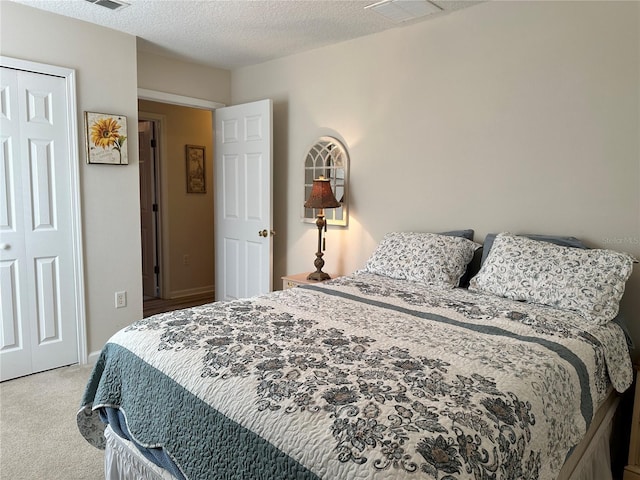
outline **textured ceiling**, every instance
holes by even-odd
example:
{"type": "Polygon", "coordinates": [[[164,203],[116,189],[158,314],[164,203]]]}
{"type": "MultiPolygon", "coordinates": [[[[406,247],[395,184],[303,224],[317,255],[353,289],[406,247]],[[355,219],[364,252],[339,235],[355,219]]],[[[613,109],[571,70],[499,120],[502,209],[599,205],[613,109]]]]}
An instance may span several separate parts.
{"type": "Polygon", "coordinates": [[[196,63],[227,69],[231,69],[254,64],[394,28],[440,16],[459,9],[471,6],[480,2],[447,0],[433,1],[444,11],[423,18],[399,24],[394,23],[363,7],[372,4],[374,0],[125,0],[130,6],[114,11],[95,5],[84,0],[12,0],[19,3],[111,28],[137,36],[139,49],[196,63]]]}

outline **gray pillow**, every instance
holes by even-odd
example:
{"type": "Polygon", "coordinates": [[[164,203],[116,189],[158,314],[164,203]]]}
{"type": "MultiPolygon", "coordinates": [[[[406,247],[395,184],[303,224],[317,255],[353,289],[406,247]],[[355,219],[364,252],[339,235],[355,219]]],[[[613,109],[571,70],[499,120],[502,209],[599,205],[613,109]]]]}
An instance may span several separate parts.
{"type": "Polygon", "coordinates": [[[474,230],[472,229],[464,229],[462,230],[456,230],[444,232],[440,232],[439,235],[453,236],[465,238],[473,241],[474,234],[474,230]]]}
{"type": "MultiPolygon", "coordinates": [[[[585,249],[589,248],[581,242],[577,237],[537,234],[517,234],[520,236],[526,237],[534,240],[546,242],[561,246],[585,249]]],[[[485,238],[482,251],[481,264],[483,264],[491,249],[495,238],[499,234],[493,233],[488,233],[485,238]]]]}

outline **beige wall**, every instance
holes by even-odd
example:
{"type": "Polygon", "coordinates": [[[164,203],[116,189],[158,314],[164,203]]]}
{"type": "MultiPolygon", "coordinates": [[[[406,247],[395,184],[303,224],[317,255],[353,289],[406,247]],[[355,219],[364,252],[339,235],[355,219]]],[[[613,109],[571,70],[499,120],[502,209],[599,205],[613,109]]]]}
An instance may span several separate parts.
{"type": "MultiPolygon", "coordinates": [[[[626,251],[640,257],[640,37],[640,4],[636,2],[487,2],[439,18],[232,72],[232,102],[239,103],[268,97],[274,99],[275,225],[275,276],[313,269],[316,229],[299,221],[305,150],[319,135],[337,133],[345,142],[351,157],[350,227],[328,229],[325,270],[346,273],[361,267],[385,232],[393,230],[434,231],[473,227],[480,242],[488,232],[505,231],[576,235],[591,245],[626,251]]],[[[640,347],[640,265],[629,282],[623,305],[636,342],[640,347]]]]}
{"type": "Polygon", "coordinates": [[[180,61],[143,51],[139,51],[138,56],[138,86],[145,89],[222,103],[229,104],[231,96],[230,78],[231,74],[228,70],[217,69],[191,63],[180,61]]]}
{"type": "MultiPolygon", "coordinates": [[[[315,228],[298,220],[302,198],[302,161],[306,149],[317,136],[335,133],[343,139],[351,154],[351,216],[349,228],[329,228],[326,270],[345,273],[361,267],[379,239],[388,230],[434,230],[475,227],[479,241],[487,232],[505,230],[577,235],[593,245],[627,251],[640,257],[640,69],[639,34],[640,4],[633,2],[487,2],[440,18],[233,72],[229,89],[228,74],[141,53],[136,67],[135,37],[8,2],[1,1],[0,51],[3,55],[78,69],[78,124],[85,109],[126,114],[129,121],[129,167],[85,166],[83,144],[81,179],[89,352],[99,350],[112,332],[142,316],[137,156],[137,87],[227,103],[239,103],[269,97],[274,100],[274,164],[275,276],[312,269],[316,238],[315,228]],[[113,298],[115,290],[128,290],[129,307],[116,311],[113,298]]],[[[623,302],[637,344],[640,340],[640,266],[633,275],[623,302]]]]}
{"type": "Polygon", "coordinates": [[[85,135],[83,131],[79,133],[81,206],[83,228],[87,334],[88,352],[97,352],[114,332],[140,318],[142,313],[141,262],[140,249],[137,118],[136,37],[2,0],[0,22],[0,51],[1,55],[76,69],[78,124],[82,129],[84,111],[115,113],[127,116],[128,124],[127,138],[129,166],[86,165],[85,135]],[[114,293],[122,290],[128,291],[128,307],[121,309],[114,309],[114,293]]]}
{"type": "Polygon", "coordinates": [[[168,188],[163,198],[167,202],[160,207],[166,209],[167,214],[161,216],[167,221],[163,228],[166,233],[163,243],[164,254],[169,263],[164,265],[164,290],[166,298],[175,298],[187,295],[213,292],[214,275],[213,224],[213,128],[211,111],[141,100],[139,104],[140,117],[145,118],[144,112],[163,116],[161,148],[166,147],[161,153],[162,173],[169,181],[161,182],[168,188]],[[186,193],[185,145],[197,145],[205,147],[206,160],[205,171],[206,194],[186,193]],[[186,254],[189,258],[186,265],[184,260],[186,254]]]}
{"type": "MultiPolygon", "coordinates": [[[[143,52],[137,57],[135,37],[87,23],[2,0],[0,4],[0,54],[12,57],[76,69],[78,125],[83,126],[83,111],[101,111],[126,115],[128,120],[129,165],[125,167],[85,165],[84,133],[79,135],[81,158],[81,191],[86,299],[87,349],[94,357],[113,333],[142,317],[142,302],[139,201],[137,114],[137,88],[143,88],[224,103],[230,103],[230,72],[173,60],[143,52]],[[114,292],[127,290],[128,307],[122,309],[114,309],[114,292]]],[[[211,285],[204,277],[197,279],[199,283],[211,285]]],[[[182,283],[186,289],[191,288],[188,283],[182,283]]],[[[191,258],[191,266],[198,259],[191,258]]],[[[184,153],[180,153],[179,159],[184,159],[184,153]]],[[[194,242],[202,241],[199,236],[194,242]]]]}

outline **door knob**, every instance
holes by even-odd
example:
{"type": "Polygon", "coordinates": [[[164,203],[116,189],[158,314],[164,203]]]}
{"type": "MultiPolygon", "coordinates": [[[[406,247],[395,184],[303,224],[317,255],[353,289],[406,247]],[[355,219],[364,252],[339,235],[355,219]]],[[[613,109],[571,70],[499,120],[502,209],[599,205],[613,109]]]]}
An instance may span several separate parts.
{"type": "Polygon", "coordinates": [[[10,244],[6,243],[0,243],[0,250],[6,250],[10,249],[10,244]]]}
{"type": "Polygon", "coordinates": [[[259,236],[264,237],[266,238],[268,235],[268,231],[265,229],[264,229],[258,232],[258,234],[259,236]]]}

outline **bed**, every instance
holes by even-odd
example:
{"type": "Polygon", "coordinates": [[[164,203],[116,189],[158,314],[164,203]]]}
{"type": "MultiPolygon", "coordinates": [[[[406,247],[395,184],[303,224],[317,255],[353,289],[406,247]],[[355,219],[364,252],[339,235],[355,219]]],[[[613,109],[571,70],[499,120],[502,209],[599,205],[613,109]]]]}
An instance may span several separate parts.
{"type": "Polygon", "coordinates": [[[624,253],[584,248],[504,233],[495,236],[478,274],[463,288],[469,264],[480,247],[465,234],[395,233],[385,236],[363,270],[330,281],[251,298],[211,304],[149,317],[121,330],[105,345],[88,383],[76,421],[83,436],[97,448],[106,448],[106,478],[199,479],[542,479],[589,478],[607,457],[611,420],[617,402],[616,394],[630,387],[633,375],[627,337],[615,318],[634,259],[624,253]]]}

